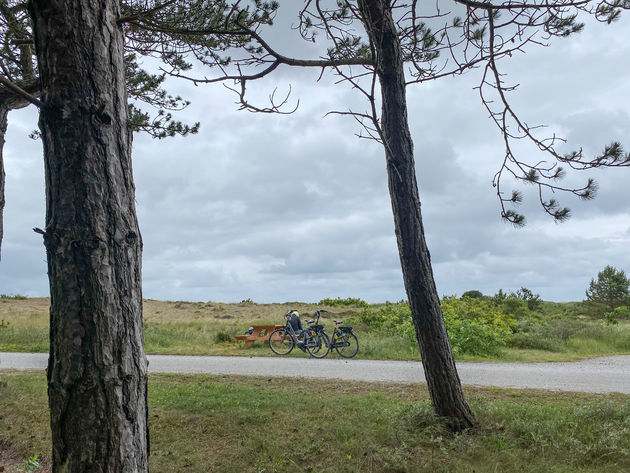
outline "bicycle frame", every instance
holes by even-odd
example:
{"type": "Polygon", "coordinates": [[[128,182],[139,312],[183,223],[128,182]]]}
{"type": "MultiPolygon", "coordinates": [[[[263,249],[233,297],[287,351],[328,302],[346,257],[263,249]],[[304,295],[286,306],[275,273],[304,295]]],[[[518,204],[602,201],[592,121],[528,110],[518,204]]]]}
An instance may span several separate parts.
{"type": "Polygon", "coordinates": [[[269,346],[274,353],[281,355],[285,355],[291,352],[295,346],[315,358],[322,358],[326,356],[330,349],[330,342],[328,336],[324,331],[324,326],[319,324],[320,316],[320,311],[316,311],[314,315],[314,320],[306,320],[306,328],[299,332],[295,328],[295,324],[292,323],[292,315],[295,311],[291,310],[285,314],[286,321],[284,327],[276,330],[269,335],[269,346]]]}
{"type": "MultiPolygon", "coordinates": [[[[349,325],[349,330],[345,330],[343,331],[339,329],[340,323],[335,322],[335,326],[332,335],[330,338],[330,349],[337,347],[345,347],[350,345],[349,342],[342,336],[346,333],[350,333],[353,334],[353,327],[349,325]]],[[[323,325],[319,325],[319,320],[322,312],[329,312],[325,310],[321,309],[315,312],[316,320],[314,325],[307,327],[309,329],[315,330],[319,332],[325,333],[323,325]]]]}
{"type": "Polygon", "coordinates": [[[341,331],[336,324],[331,338],[331,348],[340,347],[345,347],[350,345],[348,341],[344,339],[344,334],[348,333],[351,334],[353,333],[353,327],[346,331],[341,331]]]}
{"type": "Polygon", "coordinates": [[[307,321],[307,323],[310,322],[314,322],[311,324],[307,325],[307,329],[319,333],[324,333],[324,326],[319,324],[321,313],[323,311],[317,310],[314,314],[315,319],[311,321],[307,321]]]}
{"type": "MultiPolygon", "coordinates": [[[[303,351],[306,351],[306,346],[308,342],[312,337],[311,330],[313,330],[313,326],[308,326],[304,329],[302,331],[301,335],[303,335],[303,344],[299,344],[298,336],[289,322],[290,314],[294,311],[290,311],[285,314],[286,321],[285,326],[285,331],[290,335],[292,339],[294,344],[303,351]]],[[[317,321],[319,321],[319,314],[317,314],[317,321]]]]}

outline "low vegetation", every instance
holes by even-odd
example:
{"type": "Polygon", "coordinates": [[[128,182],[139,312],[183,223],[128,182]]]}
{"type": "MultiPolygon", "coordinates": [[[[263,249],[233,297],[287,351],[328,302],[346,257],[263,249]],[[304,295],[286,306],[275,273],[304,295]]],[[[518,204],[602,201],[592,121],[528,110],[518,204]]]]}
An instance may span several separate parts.
{"type": "MultiPolygon", "coordinates": [[[[485,296],[479,291],[468,291],[462,298],[444,297],[441,302],[447,329],[454,353],[457,359],[478,360],[490,359],[506,361],[564,361],[593,356],[630,353],[630,312],[624,305],[602,318],[589,312],[590,305],[579,303],[561,303],[545,302],[526,288],[522,288],[515,292],[507,293],[500,291],[493,296],[485,296]]],[[[385,337],[390,345],[395,344],[398,348],[396,353],[409,353],[417,351],[414,331],[407,302],[401,301],[370,306],[361,310],[353,319],[367,334],[385,337]]],[[[392,355],[391,348],[383,350],[392,355]]]]}
{"type": "MultiPolygon", "coordinates": [[[[526,288],[508,293],[500,291],[493,296],[485,296],[479,291],[467,291],[463,297],[443,297],[442,307],[448,332],[456,358],[462,360],[540,361],[565,361],[594,356],[630,353],[630,311],[627,306],[619,306],[603,316],[590,312],[590,304],[545,302],[526,288]]],[[[329,310],[322,318],[323,324],[332,329],[332,319],[340,319],[355,325],[360,343],[359,358],[417,360],[419,355],[409,309],[406,301],[371,304],[356,298],[321,300],[317,305],[294,302],[279,304],[258,304],[249,299],[236,303],[166,301],[144,300],[145,349],[148,353],[159,354],[270,356],[271,352],[264,343],[258,342],[246,350],[233,336],[245,333],[251,324],[284,323],[283,314],[292,308],[298,310],[305,319],[319,309],[329,310]]],[[[44,352],[48,350],[48,298],[30,299],[20,297],[5,297],[0,299],[0,351],[19,351],[44,352]]],[[[296,352],[290,356],[302,356],[296,352]]]]}
{"type": "Polygon", "coordinates": [[[27,297],[19,294],[15,295],[0,294],[0,300],[23,300],[27,299],[27,297]]]}
{"type": "MultiPolygon", "coordinates": [[[[434,417],[425,385],[364,383],[346,381],[225,376],[150,375],[151,471],[168,472],[400,472],[596,472],[630,471],[630,395],[600,395],[465,387],[466,395],[480,424],[476,430],[454,435],[434,417]]],[[[524,287],[517,291],[486,296],[479,291],[469,291],[462,297],[444,297],[441,307],[457,359],[517,361],[569,360],[591,356],[630,353],[630,312],[626,306],[618,306],[603,315],[589,311],[589,304],[545,302],[524,287]]],[[[330,327],[334,318],[354,324],[360,340],[359,357],[381,359],[420,359],[407,302],[371,304],[356,298],[320,300],[319,304],[258,304],[249,299],[234,304],[144,300],[146,351],[152,353],[270,356],[269,348],[261,342],[248,349],[232,338],[257,323],[283,323],[283,313],[295,308],[307,319],[317,308],[328,310],[322,322],[330,327]]],[[[42,373],[20,373],[0,371],[0,466],[10,473],[41,463],[33,472],[49,473],[50,436],[45,377],[42,373]]],[[[48,347],[48,299],[0,296],[0,351],[46,351],[48,347]]]]}
{"type": "MultiPolygon", "coordinates": [[[[285,472],[292,471],[341,473],[346,472],[520,472],[630,472],[630,396],[471,388],[464,389],[480,423],[477,430],[454,435],[433,417],[425,385],[364,383],[344,381],[226,376],[150,375],[149,391],[151,450],[150,469],[161,473],[178,472],[285,472]]],[[[15,459],[14,465],[23,465],[26,459],[37,453],[43,464],[42,473],[49,471],[50,438],[45,377],[43,373],[4,373],[0,393],[0,467],[5,459],[15,459]]]]}
{"type": "Polygon", "coordinates": [[[598,274],[596,279],[592,279],[585,293],[586,297],[585,301],[591,312],[601,315],[606,315],[617,308],[630,305],[630,280],[626,275],[624,271],[608,265],[598,274]]]}

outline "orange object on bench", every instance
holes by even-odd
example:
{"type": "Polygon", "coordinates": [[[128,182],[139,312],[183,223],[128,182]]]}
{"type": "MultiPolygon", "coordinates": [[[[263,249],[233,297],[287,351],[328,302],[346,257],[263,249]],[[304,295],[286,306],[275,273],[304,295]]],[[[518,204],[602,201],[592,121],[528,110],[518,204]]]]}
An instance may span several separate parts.
{"type": "Polygon", "coordinates": [[[248,348],[252,346],[255,341],[266,341],[269,339],[269,335],[276,329],[285,327],[285,325],[263,324],[265,325],[252,325],[253,330],[252,334],[247,334],[234,336],[235,339],[240,340],[245,340],[246,342],[243,348],[248,348]]]}

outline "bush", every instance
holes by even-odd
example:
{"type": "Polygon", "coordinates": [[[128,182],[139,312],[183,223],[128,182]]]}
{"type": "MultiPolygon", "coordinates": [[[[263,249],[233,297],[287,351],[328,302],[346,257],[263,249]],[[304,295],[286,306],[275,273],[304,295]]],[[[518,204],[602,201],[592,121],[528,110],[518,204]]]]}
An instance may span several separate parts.
{"type": "Polygon", "coordinates": [[[476,299],[484,299],[484,297],[485,297],[481,291],[477,290],[471,290],[464,292],[461,297],[461,299],[469,298],[476,299]]]}
{"type": "MultiPolygon", "coordinates": [[[[500,348],[506,344],[516,327],[513,316],[502,312],[492,301],[486,301],[472,298],[460,299],[453,297],[447,297],[440,301],[449,338],[455,355],[468,354],[481,356],[497,354],[500,348]]],[[[415,339],[415,332],[408,303],[402,301],[397,303],[388,302],[381,307],[364,309],[357,316],[357,321],[388,335],[401,335],[409,339],[415,339]]]]}
{"type": "Polygon", "coordinates": [[[523,321],[519,321],[519,331],[510,338],[510,345],[517,348],[530,349],[536,349],[554,352],[562,351],[566,348],[566,344],[569,339],[576,337],[592,338],[596,339],[602,336],[602,327],[594,327],[586,322],[580,320],[568,319],[552,319],[546,322],[536,321],[529,319],[523,319],[523,321]]]}
{"type": "Polygon", "coordinates": [[[327,298],[319,301],[318,305],[325,305],[334,307],[341,306],[351,306],[367,308],[369,305],[367,302],[359,298],[353,298],[349,297],[349,298],[342,299],[338,297],[339,298],[333,299],[327,298]]]}
{"type": "Polygon", "coordinates": [[[491,299],[496,305],[501,306],[503,311],[512,314],[517,318],[532,316],[535,313],[539,313],[543,308],[543,302],[538,294],[535,294],[530,290],[524,287],[522,287],[515,292],[505,293],[501,288],[491,299]]]}
{"type": "Polygon", "coordinates": [[[608,325],[615,325],[618,323],[618,319],[621,318],[626,319],[630,319],[630,308],[627,306],[620,306],[609,312],[605,313],[606,323],[608,325]]]}
{"type": "Polygon", "coordinates": [[[517,297],[513,294],[509,294],[511,295],[506,296],[500,305],[502,311],[511,314],[517,318],[521,318],[526,317],[529,315],[528,309],[526,303],[517,297]]]}
{"type": "Polygon", "coordinates": [[[526,303],[527,307],[530,311],[540,311],[542,307],[542,301],[539,294],[535,294],[527,288],[523,287],[516,291],[515,295],[524,302],[526,303]]]}
{"type": "Polygon", "coordinates": [[[415,338],[415,332],[413,326],[410,309],[406,302],[401,301],[397,303],[386,302],[384,305],[376,308],[366,308],[359,313],[356,318],[357,321],[370,327],[381,330],[389,334],[401,334],[415,338]]]}
{"type": "Polygon", "coordinates": [[[592,308],[593,312],[600,315],[605,315],[607,311],[611,311],[620,306],[626,305],[630,298],[630,281],[623,270],[619,270],[609,265],[604,268],[597,276],[597,280],[592,279],[586,292],[586,300],[592,308]]]}
{"type": "Polygon", "coordinates": [[[491,326],[497,327],[498,329],[507,333],[511,333],[517,329],[517,325],[512,314],[505,311],[490,300],[487,301],[474,299],[460,300],[454,297],[444,297],[441,301],[442,310],[445,316],[456,316],[456,317],[469,320],[482,321],[491,326]]]}
{"type": "Polygon", "coordinates": [[[569,319],[551,319],[545,324],[541,326],[541,335],[548,338],[560,340],[564,342],[584,331],[590,329],[591,325],[585,321],[569,319]]]}
{"type": "Polygon", "coordinates": [[[467,320],[465,319],[445,317],[448,335],[453,351],[455,355],[466,354],[480,356],[495,355],[499,353],[501,347],[505,346],[506,341],[503,337],[501,332],[496,331],[495,328],[482,321],[467,320]]]}
{"type": "Polygon", "coordinates": [[[215,343],[219,344],[220,343],[233,342],[234,340],[232,336],[224,332],[218,332],[215,337],[215,343]]]}
{"type": "Polygon", "coordinates": [[[19,294],[13,295],[0,294],[0,300],[26,300],[27,298],[28,297],[19,294]]]}
{"type": "Polygon", "coordinates": [[[504,312],[494,302],[468,298],[463,300],[452,297],[446,297],[441,300],[442,309],[450,341],[456,355],[465,353],[480,356],[497,354],[501,347],[505,346],[517,327],[512,314],[504,312]]]}

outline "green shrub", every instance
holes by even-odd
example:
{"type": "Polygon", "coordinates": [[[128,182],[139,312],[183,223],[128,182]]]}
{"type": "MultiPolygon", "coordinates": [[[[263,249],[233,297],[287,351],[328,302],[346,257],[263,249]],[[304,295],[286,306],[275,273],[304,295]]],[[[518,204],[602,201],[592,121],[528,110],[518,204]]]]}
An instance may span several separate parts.
{"type": "Polygon", "coordinates": [[[524,319],[519,322],[519,330],[510,338],[510,345],[517,348],[547,350],[545,351],[557,352],[564,351],[567,345],[567,341],[573,338],[585,338],[597,340],[605,336],[604,326],[598,325],[594,325],[582,320],[559,318],[545,321],[533,321],[530,319],[524,319]]]}
{"type": "Polygon", "coordinates": [[[517,326],[512,314],[503,312],[493,301],[467,298],[462,300],[454,297],[444,297],[441,302],[442,309],[447,330],[455,355],[466,353],[479,356],[494,355],[498,353],[501,347],[506,345],[517,326]]]}
{"type": "Polygon", "coordinates": [[[19,472],[33,473],[34,472],[41,467],[41,462],[39,459],[39,455],[35,454],[29,458],[26,462],[23,467],[18,467],[17,470],[19,472]]]}
{"type": "Polygon", "coordinates": [[[618,320],[616,316],[615,315],[614,311],[610,312],[607,312],[605,315],[605,321],[606,325],[614,325],[618,324],[618,320]]]}
{"type": "Polygon", "coordinates": [[[615,325],[618,323],[618,319],[621,318],[626,319],[630,319],[630,308],[626,306],[620,306],[609,312],[605,313],[606,325],[615,325]]]}
{"type": "Polygon", "coordinates": [[[453,351],[455,355],[466,354],[481,356],[491,355],[495,355],[500,352],[500,348],[507,343],[502,334],[493,327],[482,321],[467,320],[455,317],[445,317],[446,327],[453,351]]]}
{"type": "Polygon", "coordinates": [[[224,332],[219,331],[216,335],[214,340],[216,344],[220,343],[233,342],[234,340],[232,336],[224,332]]]}
{"type": "Polygon", "coordinates": [[[515,333],[530,333],[533,331],[537,330],[541,323],[544,323],[542,318],[538,317],[529,316],[525,317],[516,320],[517,327],[515,333]]]}
{"type": "Polygon", "coordinates": [[[528,307],[528,303],[513,293],[510,293],[503,301],[500,306],[502,311],[513,315],[517,319],[531,317],[533,317],[535,313],[528,307]]]}
{"type": "Polygon", "coordinates": [[[13,295],[0,294],[0,300],[26,300],[27,298],[28,297],[19,294],[13,295]]]}
{"type": "Polygon", "coordinates": [[[481,291],[477,290],[471,290],[464,292],[461,297],[461,299],[469,298],[478,299],[484,299],[484,297],[485,297],[481,291]]]}
{"type": "Polygon", "coordinates": [[[600,316],[605,315],[606,312],[614,310],[617,307],[625,305],[630,298],[630,280],[623,270],[618,270],[608,264],[602,271],[598,273],[597,280],[592,279],[586,292],[586,301],[596,315],[599,311],[600,316]]]}
{"type": "Polygon", "coordinates": [[[413,327],[409,305],[402,301],[397,303],[386,302],[384,305],[374,308],[366,308],[359,313],[355,320],[372,328],[378,329],[387,333],[398,335],[403,334],[415,338],[415,332],[413,327]]]}
{"type": "Polygon", "coordinates": [[[369,305],[367,302],[359,298],[351,298],[351,297],[343,299],[338,297],[337,299],[326,298],[319,301],[318,305],[325,305],[334,307],[341,306],[351,306],[367,308],[369,305]]]}
{"type": "MultiPolygon", "coordinates": [[[[467,354],[481,356],[497,354],[501,347],[506,345],[509,338],[517,326],[512,315],[504,313],[492,301],[472,298],[458,299],[454,297],[447,297],[440,301],[449,338],[455,354],[467,354]]],[[[384,334],[402,336],[410,340],[415,340],[415,332],[408,303],[402,301],[397,303],[388,302],[383,306],[363,309],[357,316],[355,320],[384,334]]]]}
{"type": "Polygon", "coordinates": [[[506,333],[513,333],[517,328],[517,324],[512,314],[504,311],[490,300],[481,300],[473,299],[461,300],[454,297],[444,297],[441,301],[442,310],[445,316],[454,316],[469,320],[482,321],[491,326],[497,327],[497,329],[506,333]]]}
{"type": "Polygon", "coordinates": [[[542,301],[540,298],[539,294],[535,294],[527,288],[522,287],[514,293],[519,299],[526,303],[527,307],[530,311],[540,311],[542,307],[542,301]]]}
{"type": "Polygon", "coordinates": [[[547,338],[556,339],[563,341],[566,341],[584,331],[589,329],[593,326],[586,321],[571,319],[551,319],[545,324],[541,325],[540,335],[547,338]]]}
{"type": "Polygon", "coordinates": [[[535,313],[540,312],[543,308],[543,302],[538,294],[534,294],[532,291],[524,287],[522,287],[515,292],[505,293],[501,288],[491,299],[497,306],[501,306],[502,311],[512,314],[517,318],[531,316],[535,313]]]}

